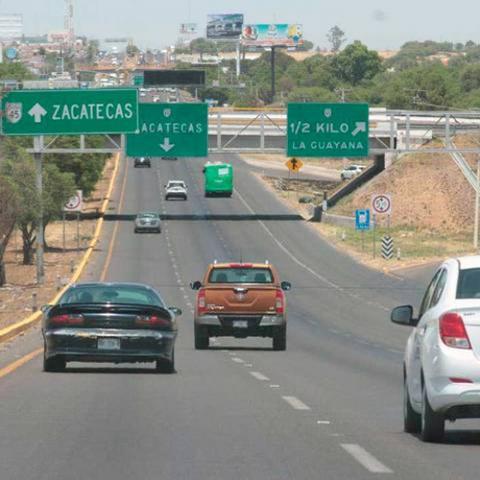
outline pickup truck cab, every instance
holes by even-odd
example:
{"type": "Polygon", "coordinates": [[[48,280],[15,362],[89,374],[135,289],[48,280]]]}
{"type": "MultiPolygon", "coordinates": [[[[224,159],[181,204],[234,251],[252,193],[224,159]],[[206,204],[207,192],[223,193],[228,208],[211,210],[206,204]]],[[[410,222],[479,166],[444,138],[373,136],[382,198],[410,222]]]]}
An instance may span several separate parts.
{"type": "Polygon", "coordinates": [[[268,262],[258,264],[250,263],[214,263],[209,266],[202,282],[198,281],[192,283],[191,288],[198,291],[194,319],[195,349],[208,349],[210,337],[227,336],[238,338],[255,337],[272,337],[274,350],[286,350],[286,336],[287,316],[285,291],[291,290],[291,284],[287,282],[281,282],[277,270],[268,262]]]}

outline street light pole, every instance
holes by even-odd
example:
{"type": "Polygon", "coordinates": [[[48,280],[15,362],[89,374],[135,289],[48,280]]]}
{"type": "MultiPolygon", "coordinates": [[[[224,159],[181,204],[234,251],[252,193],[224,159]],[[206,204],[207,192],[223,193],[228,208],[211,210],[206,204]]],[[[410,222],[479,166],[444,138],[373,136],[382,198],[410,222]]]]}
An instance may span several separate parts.
{"type": "Polygon", "coordinates": [[[42,151],[43,143],[43,137],[35,136],[34,139],[34,155],[36,175],[36,187],[39,200],[38,210],[37,225],[36,248],[36,274],[37,284],[43,284],[44,276],[44,239],[43,216],[43,157],[42,151]]]}
{"type": "Polygon", "coordinates": [[[275,94],[276,94],[275,87],[275,46],[272,46],[271,49],[271,100],[272,104],[274,102],[275,94]]]}
{"type": "Polygon", "coordinates": [[[474,231],[474,239],[473,243],[475,249],[478,249],[479,225],[480,200],[480,157],[477,160],[477,179],[475,199],[475,208],[474,231]]]}

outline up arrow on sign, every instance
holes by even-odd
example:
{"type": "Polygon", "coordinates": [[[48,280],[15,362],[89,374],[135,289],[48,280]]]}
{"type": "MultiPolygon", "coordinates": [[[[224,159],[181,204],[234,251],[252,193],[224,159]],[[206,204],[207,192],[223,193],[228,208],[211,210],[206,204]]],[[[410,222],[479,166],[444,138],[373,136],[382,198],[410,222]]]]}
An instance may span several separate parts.
{"type": "Polygon", "coordinates": [[[356,122],[356,127],[352,132],[352,136],[356,136],[358,133],[362,132],[366,132],[366,123],[364,122],[356,122]]]}
{"type": "Polygon", "coordinates": [[[164,141],[160,146],[165,152],[169,152],[175,146],[174,144],[170,144],[170,140],[168,137],[164,139],[164,141]]]}
{"type": "Polygon", "coordinates": [[[37,103],[29,110],[28,114],[33,117],[34,117],[34,122],[37,123],[41,123],[42,119],[42,117],[46,115],[47,111],[38,103],[37,103]]]}

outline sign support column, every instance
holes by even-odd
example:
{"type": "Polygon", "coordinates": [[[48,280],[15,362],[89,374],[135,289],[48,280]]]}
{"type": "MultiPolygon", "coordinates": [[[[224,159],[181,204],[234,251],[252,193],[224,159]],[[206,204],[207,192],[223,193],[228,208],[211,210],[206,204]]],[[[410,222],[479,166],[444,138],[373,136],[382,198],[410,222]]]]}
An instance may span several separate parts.
{"type": "Polygon", "coordinates": [[[43,156],[42,152],[43,144],[43,136],[34,136],[34,155],[36,175],[36,187],[39,199],[37,226],[36,249],[36,274],[37,284],[43,284],[44,276],[44,238],[43,215],[43,156]]]}
{"type": "Polygon", "coordinates": [[[474,231],[474,239],[473,243],[475,249],[478,249],[479,224],[480,196],[480,158],[477,158],[477,180],[475,200],[475,208],[474,231]]]}

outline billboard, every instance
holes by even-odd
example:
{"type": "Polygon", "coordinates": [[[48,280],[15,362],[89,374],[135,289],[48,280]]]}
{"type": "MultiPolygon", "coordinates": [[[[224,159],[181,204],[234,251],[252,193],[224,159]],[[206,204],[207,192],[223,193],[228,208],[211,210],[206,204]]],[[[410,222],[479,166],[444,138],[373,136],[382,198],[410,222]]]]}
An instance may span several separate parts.
{"type": "Polygon", "coordinates": [[[144,70],[144,86],[201,86],[205,85],[205,70],[144,70]]]}
{"type": "Polygon", "coordinates": [[[241,36],[244,18],[244,14],[213,14],[207,16],[207,38],[214,39],[237,39],[241,36]]]}
{"type": "Polygon", "coordinates": [[[303,26],[298,24],[249,24],[243,26],[242,33],[242,44],[246,46],[250,46],[267,47],[271,46],[294,47],[303,44],[303,26]]]}
{"type": "Polygon", "coordinates": [[[181,24],[180,25],[180,34],[193,34],[197,33],[197,24],[195,23],[183,23],[181,24]]]}

